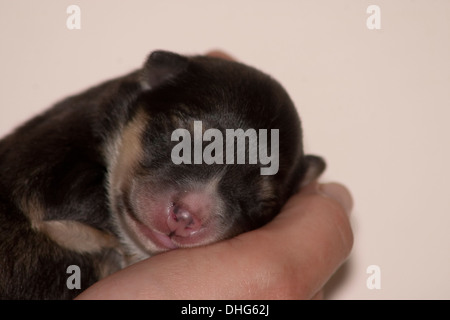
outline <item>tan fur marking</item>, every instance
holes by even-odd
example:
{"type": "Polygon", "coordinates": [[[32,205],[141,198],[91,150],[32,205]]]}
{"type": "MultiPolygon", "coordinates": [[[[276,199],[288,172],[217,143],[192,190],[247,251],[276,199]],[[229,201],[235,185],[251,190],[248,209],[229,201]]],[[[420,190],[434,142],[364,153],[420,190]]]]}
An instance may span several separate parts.
{"type": "Polygon", "coordinates": [[[40,222],[37,227],[37,230],[47,235],[51,239],[63,247],[70,250],[81,253],[92,253],[99,252],[105,248],[113,248],[118,247],[118,242],[115,237],[85,224],[76,221],[68,220],[52,220],[40,222]]]}
{"type": "Polygon", "coordinates": [[[273,185],[270,180],[266,178],[263,176],[261,180],[259,182],[260,190],[260,194],[261,198],[265,200],[268,199],[273,199],[275,194],[274,186],[273,185]]]}
{"type": "Polygon", "coordinates": [[[22,197],[19,202],[20,209],[29,218],[32,229],[45,234],[51,239],[64,248],[81,253],[92,253],[101,251],[104,248],[113,248],[118,247],[118,242],[113,236],[82,223],[76,221],[66,220],[56,220],[44,221],[45,211],[36,194],[33,194],[28,197],[22,197]]]}
{"type": "MultiPolygon", "coordinates": [[[[107,182],[110,205],[113,213],[112,218],[116,225],[119,231],[124,228],[123,223],[120,218],[120,213],[116,211],[115,199],[123,192],[124,186],[130,182],[134,175],[134,170],[142,156],[141,136],[145,129],[148,122],[148,115],[142,111],[138,111],[132,121],[125,126],[118,134],[110,145],[109,152],[113,156],[110,160],[110,165],[108,171],[108,177],[107,182]]],[[[122,233],[121,238],[125,244],[127,241],[122,233]]]]}
{"type": "Polygon", "coordinates": [[[23,197],[20,199],[19,206],[23,213],[29,218],[31,225],[33,229],[36,229],[43,219],[44,215],[44,209],[40,203],[38,199],[36,194],[33,194],[28,197],[23,197]]]}
{"type": "Polygon", "coordinates": [[[142,155],[142,149],[140,140],[149,117],[142,111],[137,113],[133,120],[125,127],[121,135],[121,139],[117,144],[117,160],[114,162],[113,167],[110,172],[110,180],[109,178],[110,187],[116,188],[121,186],[125,178],[131,176],[130,172],[138,162],[142,155]]]}

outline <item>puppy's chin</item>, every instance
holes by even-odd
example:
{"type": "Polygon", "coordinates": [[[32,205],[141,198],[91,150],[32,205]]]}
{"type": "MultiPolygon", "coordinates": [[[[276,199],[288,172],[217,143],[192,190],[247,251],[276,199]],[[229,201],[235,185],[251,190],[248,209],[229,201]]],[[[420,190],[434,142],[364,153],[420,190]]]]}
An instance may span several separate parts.
{"type": "Polygon", "coordinates": [[[127,251],[130,255],[134,256],[136,260],[140,260],[162,252],[177,248],[168,235],[152,229],[141,222],[132,215],[125,211],[119,218],[118,227],[123,244],[127,247],[127,251]]]}

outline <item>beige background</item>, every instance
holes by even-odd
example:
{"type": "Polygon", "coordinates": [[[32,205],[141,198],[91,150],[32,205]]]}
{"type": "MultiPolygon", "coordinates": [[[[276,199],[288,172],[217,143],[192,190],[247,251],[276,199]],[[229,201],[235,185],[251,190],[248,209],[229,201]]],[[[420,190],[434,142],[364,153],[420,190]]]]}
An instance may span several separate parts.
{"type": "Polygon", "coordinates": [[[335,299],[450,299],[450,196],[449,191],[450,165],[450,1],[399,1],[236,1],[136,1],[48,1],[0,0],[0,88],[0,135],[4,135],[15,126],[59,99],[103,80],[125,73],[139,66],[151,50],[160,48],[185,53],[202,53],[213,48],[222,48],[241,60],[272,74],[288,89],[303,118],[307,152],[324,155],[329,165],[323,181],[338,180],[348,185],[355,197],[355,209],[352,218],[355,235],[354,249],[348,264],[333,278],[329,297],[335,299]],[[67,30],[66,25],[66,7],[74,3],[81,7],[81,30],[67,30]],[[366,27],[367,7],[375,3],[381,7],[381,30],[370,30],[366,27]],[[381,267],[381,290],[368,290],[366,268],[373,264],[381,267]]]}

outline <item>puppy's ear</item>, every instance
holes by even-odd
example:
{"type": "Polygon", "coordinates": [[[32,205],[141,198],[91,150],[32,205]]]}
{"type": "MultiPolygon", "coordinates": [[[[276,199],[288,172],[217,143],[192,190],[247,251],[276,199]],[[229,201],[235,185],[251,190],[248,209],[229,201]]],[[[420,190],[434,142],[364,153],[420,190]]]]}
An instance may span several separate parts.
{"type": "Polygon", "coordinates": [[[300,187],[306,186],[307,185],[311,182],[315,180],[322,174],[326,167],[326,162],[321,157],[312,155],[306,155],[304,158],[304,173],[303,177],[301,181],[300,187]]]}
{"type": "Polygon", "coordinates": [[[149,56],[143,68],[141,76],[141,83],[144,89],[153,89],[175,78],[187,68],[188,62],[188,58],[168,51],[154,51],[149,56]]]}

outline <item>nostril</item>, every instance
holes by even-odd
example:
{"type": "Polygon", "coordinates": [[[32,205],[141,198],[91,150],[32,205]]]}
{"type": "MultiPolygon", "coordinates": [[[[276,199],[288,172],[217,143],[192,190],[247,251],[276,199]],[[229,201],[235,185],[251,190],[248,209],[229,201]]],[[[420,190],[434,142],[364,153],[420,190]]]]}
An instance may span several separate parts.
{"type": "Polygon", "coordinates": [[[171,234],[183,237],[187,237],[192,235],[194,233],[200,228],[200,223],[198,223],[196,218],[193,216],[189,210],[175,203],[170,207],[167,222],[168,226],[171,231],[171,234]]]}
{"type": "Polygon", "coordinates": [[[181,224],[188,226],[193,223],[193,219],[190,213],[186,210],[179,207],[178,205],[174,205],[172,211],[173,217],[175,221],[180,223],[181,224]]]}

